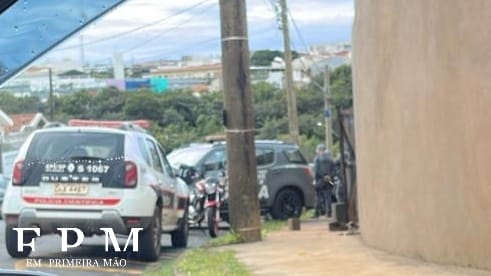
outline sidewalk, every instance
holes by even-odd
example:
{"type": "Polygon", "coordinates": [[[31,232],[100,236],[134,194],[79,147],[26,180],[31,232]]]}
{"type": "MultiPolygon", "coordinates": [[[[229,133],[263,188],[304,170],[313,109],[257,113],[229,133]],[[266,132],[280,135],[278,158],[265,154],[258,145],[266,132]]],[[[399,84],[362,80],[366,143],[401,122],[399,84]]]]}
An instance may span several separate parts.
{"type": "Polygon", "coordinates": [[[328,232],[328,223],[326,219],[302,221],[301,232],[293,232],[286,230],[278,232],[270,233],[264,241],[257,243],[229,246],[225,248],[234,250],[238,259],[248,267],[254,275],[370,275],[451,275],[490,276],[491,272],[477,270],[451,266],[443,266],[403,257],[394,256],[384,252],[372,249],[363,244],[360,235],[344,235],[339,232],[328,232]]]}

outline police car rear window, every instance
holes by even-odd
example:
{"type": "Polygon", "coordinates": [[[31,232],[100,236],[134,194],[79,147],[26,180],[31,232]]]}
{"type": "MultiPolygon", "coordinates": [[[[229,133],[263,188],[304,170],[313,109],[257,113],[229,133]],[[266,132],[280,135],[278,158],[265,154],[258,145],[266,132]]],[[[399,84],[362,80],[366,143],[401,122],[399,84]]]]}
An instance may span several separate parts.
{"type": "Polygon", "coordinates": [[[34,136],[27,153],[26,161],[53,160],[66,160],[79,158],[112,159],[124,158],[124,136],[120,134],[108,133],[73,132],[49,132],[45,133],[39,133],[34,136]]]}

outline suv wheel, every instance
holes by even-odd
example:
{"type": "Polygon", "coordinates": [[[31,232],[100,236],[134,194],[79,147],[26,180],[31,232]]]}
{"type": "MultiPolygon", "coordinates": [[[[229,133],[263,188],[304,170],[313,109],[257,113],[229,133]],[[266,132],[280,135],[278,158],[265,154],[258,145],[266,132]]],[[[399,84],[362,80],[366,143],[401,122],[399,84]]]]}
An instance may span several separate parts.
{"type": "Polygon", "coordinates": [[[139,242],[140,258],[145,261],[157,261],[160,255],[161,241],[162,228],[161,230],[161,209],[158,205],[155,209],[153,218],[148,228],[143,231],[139,238],[139,242]]]}
{"type": "MultiPolygon", "coordinates": [[[[22,251],[17,251],[18,239],[17,232],[12,228],[16,227],[11,225],[6,225],[5,231],[6,247],[9,255],[14,258],[23,258],[28,257],[31,251],[31,247],[25,246],[24,246],[22,251]]],[[[34,238],[32,237],[25,236],[24,239],[24,243],[29,243],[34,238]]]]}
{"type": "Polygon", "coordinates": [[[283,220],[293,217],[299,217],[301,214],[303,204],[301,195],[296,191],[292,189],[287,188],[280,191],[277,195],[271,209],[271,214],[274,219],[283,220]]]}
{"type": "Polygon", "coordinates": [[[176,248],[183,248],[187,247],[189,229],[189,225],[187,220],[188,214],[187,209],[187,205],[185,209],[186,210],[183,216],[180,220],[179,224],[178,229],[172,232],[171,233],[171,238],[172,246],[176,248]]]}

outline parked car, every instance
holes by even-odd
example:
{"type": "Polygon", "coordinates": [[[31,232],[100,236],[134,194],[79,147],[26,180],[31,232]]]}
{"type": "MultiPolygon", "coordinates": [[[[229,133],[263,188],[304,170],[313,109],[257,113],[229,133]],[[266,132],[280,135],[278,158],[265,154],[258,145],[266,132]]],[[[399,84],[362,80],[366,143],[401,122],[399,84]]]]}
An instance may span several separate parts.
{"type": "MultiPolygon", "coordinates": [[[[297,145],[279,141],[259,140],[255,142],[258,173],[259,195],[262,214],[269,214],[275,219],[284,219],[301,215],[303,207],[312,208],[315,204],[315,194],[312,173],[308,163],[297,145]]],[[[203,177],[217,175],[226,169],[226,146],[224,141],[210,144],[194,144],[175,150],[168,155],[169,161],[174,168],[178,170],[183,167],[190,167],[203,177]]],[[[228,205],[225,201],[221,209],[223,219],[228,219],[228,205]]]]}
{"type": "MultiPolygon", "coordinates": [[[[144,228],[139,234],[139,257],[146,261],[154,261],[159,258],[161,246],[161,233],[170,233],[173,247],[186,247],[188,237],[187,208],[189,192],[186,183],[175,176],[166,158],[166,154],[162,146],[150,135],[137,131],[92,127],[62,127],[37,130],[24,143],[15,161],[12,182],[8,187],[3,208],[6,225],[5,235],[7,251],[13,257],[27,257],[32,249],[25,246],[22,252],[17,251],[17,234],[12,228],[19,227],[39,227],[42,234],[58,233],[56,227],[73,227],[81,229],[86,236],[102,234],[100,227],[111,227],[115,234],[129,235],[131,228],[144,228]]],[[[30,241],[24,236],[25,243],[30,241]]]]}

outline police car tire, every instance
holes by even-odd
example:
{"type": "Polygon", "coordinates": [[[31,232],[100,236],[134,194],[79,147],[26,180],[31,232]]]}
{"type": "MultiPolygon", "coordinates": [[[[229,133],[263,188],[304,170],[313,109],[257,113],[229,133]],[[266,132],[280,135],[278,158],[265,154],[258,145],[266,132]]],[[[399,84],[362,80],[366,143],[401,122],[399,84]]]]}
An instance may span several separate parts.
{"type": "Polygon", "coordinates": [[[160,244],[162,231],[161,220],[161,208],[158,206],[156,206],[152,220],[148,228],[143,231],[139,237],[139,256],[141,260],[146,261],[152,262],[158,260],[160,253],[160,244]]]}
{"type": "Polygon", "coordinates": [[[183,216],[180,220],[179,224],[179,228],[171,233],[171,238],[172,246],[176,248],[183,248],[187,247],[188,240],[189,226],[187,219],[188,215],[187,210],[187,205],[185,209],[186,210],[183,216]]]}
{"type": "MultiPolygon", "coordinates": [[[[18,244],[17,232],[13,230],[14,226],[8,225],[6,225],[5,232],[5,238],[7,251],[10,256],[14,258],[23,258],[28,257],[31,252],[31,247],[25,246],[24,245],[23,251],[19,252],[17,250],[17,242],[18,244]]],[[[24,243],[29,243],[30,241],[28,237],[26,236],[24,240],[24,243]]]]}

